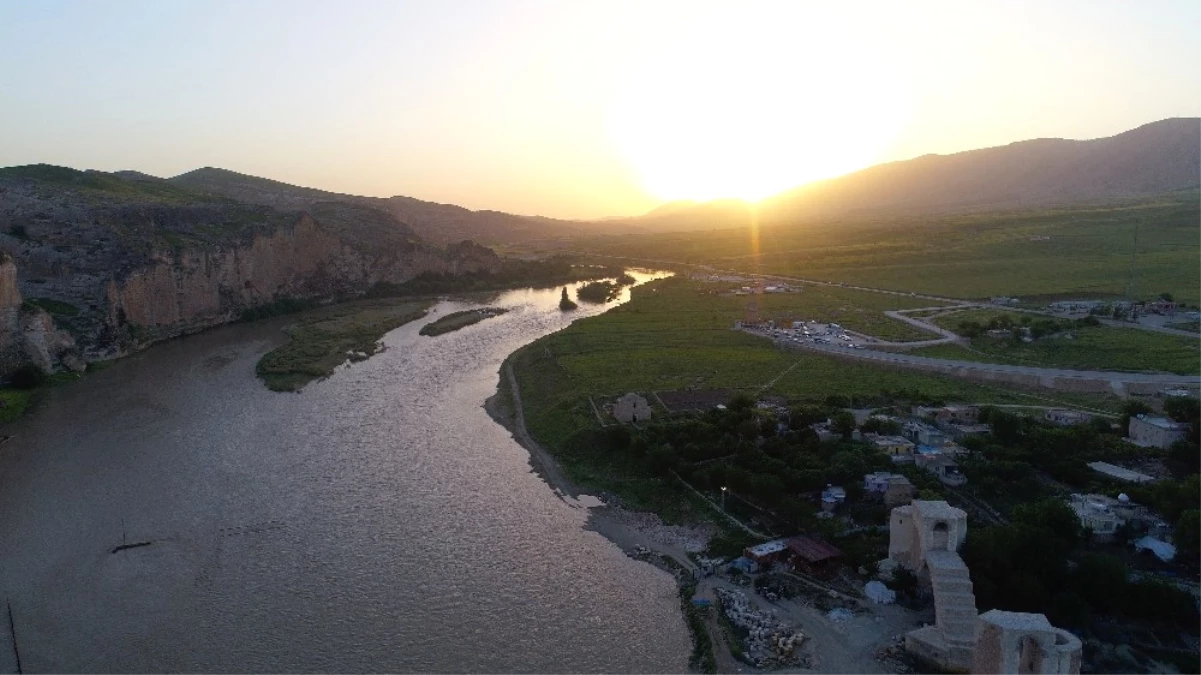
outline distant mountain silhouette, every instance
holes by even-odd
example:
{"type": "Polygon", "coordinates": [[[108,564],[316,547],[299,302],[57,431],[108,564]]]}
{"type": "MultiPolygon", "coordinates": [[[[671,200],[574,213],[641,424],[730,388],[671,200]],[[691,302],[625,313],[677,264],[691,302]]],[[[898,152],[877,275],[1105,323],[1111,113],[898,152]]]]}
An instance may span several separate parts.
{"type": "Polygon", "coordinates": [[[929,155],[910,160],[879,165],[835,179],[809,184],[766,201],[762,207],[774,220],[809,215],[885,210],[914,212],[1022,206],[1147,196],[1201,185],[1201,118],[1176,118],[1148,124],[1112,137],[1093,140],[1038,139],[949,155],[929,155]]]}
{"type": "MultiPolygon", "coordinates": [[[[1112,137],[1092,140],[1039,139],[947,155],[929,155],[875,166],[834,179],[811,183],[764,200],[756,209],[741,200],[679,201],[667,203],[641,216],[584,221],[561,220],[484,210],[479,211],[402,196],[379,198],[340,194],[214,168],[202,168],[166,180],[181,186],[246,202],[288,209],[303,208],[315,202],[348,202],[386,211],[411,227],[418,236],[441,245],[470,238],[484,245],[566,237],[603,231],[609,233],[702,230],[746,225],[753,216],[766,223],[789,223],[819,217],[859,214],[914,214],[1052,205],[1146,196],[1201,186],[1201,118],[1175,118],[1154,122],[1112,137]]],[[[119,172],[128,179],[158,180],[136,172],[119,172]]]]}
{"type": "Polygon", "coordinates": [[[578,234],[581,223],[539,217],[514,215],[495,211],[473,211],[459,206],[429,202],[402,196],[380,198],[351,195],[298,186],[218,168],[204,167],[167,179],[172,183],[198,191],[224,196],[243,202],[270,206],[281,209],[302,209],[318,202],[346,202],[385,211],[411,227],[414,232],[424,239],[440,245],[469,239],[486,245],[578,234]]]}

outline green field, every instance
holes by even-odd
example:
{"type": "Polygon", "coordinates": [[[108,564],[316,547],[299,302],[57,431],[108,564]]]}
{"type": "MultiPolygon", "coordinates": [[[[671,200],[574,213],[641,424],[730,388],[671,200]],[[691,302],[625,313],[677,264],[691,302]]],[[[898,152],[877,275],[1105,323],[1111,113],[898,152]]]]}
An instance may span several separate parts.
{"type": "Polygon", "coordinates": [[[277,391],[295,391],[314,379],[326,377],[347,360],[361,360],[377,352],[379,339],[386,333],[406,323],[422,318],[433,301],[405,301],[385,299],[361,301],[336,305],[315,310],[300,315],[297,322],[286,330],[291,340],[264,355],[257,364],[256,371],[270,389],[277,391]]]}
{"type": "Polygon", "coordinates": [[[1151,371],[1181,374],[1201,374],[1201,344],[1197,339],[1135,329],[1100,326],[1070,330],[1071,340],[1064,336],[1048,336],[1031,343],[1016,343],[1011,340],[983,336],[972,340],[970,349],[951,344],[913,349],[908,352],[913,355],[994,363],[1070,368],[1080,370],[1151,371]]]}
{"type": "Polygon", "coordinates": [[[859,217],[799,224],[768,224],[760,227],[756,252],[749,228],[682,233],[593,237],[574,242],[574,247],[598,254],[709,265],[718,268],[845,282],[874,287],[976,299],[1000,295],[1017,296],[1073,295],[1095,297],[1115,297],[1124,293],[1129,283],[1135,227],[1138,223],[1136,295],[1143,300],[1168,291],[1180,301],[1196,305],[1201,299],[1201,229],[1196,226],[1201,203],[1198,191],[1192,190],[1150,199],[1117,204],[921,217],[859,217]]]}
{"type": "MultiPolygon", "coordinates": [[[[781,320],[812,320],[837,323],[848,329],[888,340],[909,341],[929,339],[938,336],[885,316],[883,311],[937,306],[943,303],[919,298],[819,285],[803,285],[800,292],[784,293],[764,293],[759,296],[761,318],[781,320]]],[[[743,318],[750,296],[719,295],[722,290],[739,286],[739,284],[705,283],[699,286],[701,292],[715,293],[711,303],[713,310],[721,313],[731,322],[743,318]]]]}
{"type": "MultiPolygon", "coordinates": [[[[1116,399],[1052,392],[1027,392],[917,372],[885,369],[810,353],[780,350],[767,340],[730,329],[732,322],[743,314],[741,303],[712,295],[704,284],[677,277],[635,288],[632,301],[601,315],[576,322],[564,330],[541,339],[511,357],[522,392],[528,427],[534,436],[561,459],[572,479],[604,489],[624,491],[624,472],[576,441],[578,433],[599,428],[588,397],[603,398],[634,391],[644,393],[691,388],[743,390],[749,393],[778,394],[794,400],[821,401],[834,393],[873,399],[887,392],[951,401],[1007,403],[1075,403],[1097,408],[1116,409],[1116,399]]],[[[628,480],[638,481],[643,473],[641,466],[628,480]]]]}

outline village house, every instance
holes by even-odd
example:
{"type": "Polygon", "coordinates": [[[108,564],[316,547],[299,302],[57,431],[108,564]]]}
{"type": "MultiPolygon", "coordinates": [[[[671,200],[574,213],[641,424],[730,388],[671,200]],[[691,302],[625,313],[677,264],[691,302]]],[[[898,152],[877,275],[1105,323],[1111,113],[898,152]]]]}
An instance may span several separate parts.
{"type": "Polygon", "coordinates": [[[913,421],[905,423],[902,428],[902,436],[920,445],[940,446],[947,442],[947,437],[945,433],[931,426],[921,422],[913,421]]]}
{"type": "Polygon", "coordinates": [[[919,466],[928,472],[934,475],[945,485],[952,487],[959,487],[967,483],[967,477],[963,474],[953,457],[940,453],[927,457],[919,466]]]}
{"type": "Polygon", "coordinates": [[[1062,409],[1053,409],[1047,411],[1044,415],[1044,420],[1052,424],[1059,426],[1072,426],[1089,422],[1093,417],[1086,413],[1077,411],[1062,409]]]}
{"type": "Polygon", "coordinates": [[[1153,447],[1165,449],[1177,441],[1185,439],[1189,429],[1188,425],[1176,422],[1168,418],[1139,415],[1130,419],[1128,440],[1142,447],[1153,447]]]}
{"type": "Polygon", "coordinates": [[[805,536],[796,536],[787,540],[787,547],[790,553],[790,562],[796,571],[807,574],[824,577],[831,576],[837,567],[838,560],[842,555],[841,550],[822,540],[805,536]]]}
{"type": "Polygon", "coordinates": [[[894,461],[911,461],[913,452],[915,447],[914,443],[902,437],[896,436],[876,436],[870,440],[877,449],[890,457],[894,461]]]}
{"type": "Polygon", "coordinates": [[[986,424],[951,424],[946,427],[945,431],[950,437],[956,441],[960,441],[972,436],[983,436],[991,433],[991,427],[986,424]]]}
{"type": "Polygon", "coordinates": [[[911,502],[917,493],[915,486],[903,475],[886,472],[877,472],[864,475],[864,488],[867,495],[882,498],[886,506],[893,507],[907,504],[911,502]]]}
{"type": "Polygon", "coordinates": [[[784,539],[777,539],[753,546],[749,547],[744,550],[744,557],[754,562],[760,567],[770,567],[771,565],[784,559],[787,549],[787,545],[784,539]]]}
{"type": "Polygon", "coordinates": [[[846,493],[845,489],[839,486],[829,486],[821,492],[821,508],[823,512],[832,512],[845,502],[846,498],[846,493]]]}
{"type": "Polygon", "coordinates": [[[640,395],[629,393],[619,398],[613,406],[612,414],[618,421],[625,423],[649,421],[653,413],[646,399],[640,395]]]}
{"type": "Polygon", "coordinates": [[[1121,494],[1116,498],[1098,494],[1071,494],[1068,504],[1080,520],[1082,526],[1092,530],[1094,538],[1102,542],[1111,540],[1119,526],[1128,525],[1137,533],[1153,532],[1160,535],[1166,530],[1166,526],[1157,514],[1149,509],[1130,500],[1127,495],[1121,494]]]}

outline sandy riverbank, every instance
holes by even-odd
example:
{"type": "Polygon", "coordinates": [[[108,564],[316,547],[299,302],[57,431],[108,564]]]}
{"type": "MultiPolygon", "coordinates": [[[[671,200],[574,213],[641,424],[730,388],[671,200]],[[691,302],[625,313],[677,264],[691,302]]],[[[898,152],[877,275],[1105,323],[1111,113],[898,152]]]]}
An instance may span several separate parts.
{"type": "Polygon", "coordinates": [[[656,514],[630,511],[613,505],[607,505],[601,499],[584,494],[565,474],[555,459],[531,437],[526,428],[520,393],[510,364],[507,360],[501,367],[499,387],[507,387],[508,397],[503,396],[500,391],[485,401],[484,408],[492,418],[511,432],[515,440],[530,452],[530,460],[535,472],[565,499],[590,507],[588,528],[602,535],[626,552],[640,546],[672,557],[690,569],[696,567],[687,554],[704,552],[710,538],[716,534],[716,528],[709,526],[665,525],[656,514]]]}

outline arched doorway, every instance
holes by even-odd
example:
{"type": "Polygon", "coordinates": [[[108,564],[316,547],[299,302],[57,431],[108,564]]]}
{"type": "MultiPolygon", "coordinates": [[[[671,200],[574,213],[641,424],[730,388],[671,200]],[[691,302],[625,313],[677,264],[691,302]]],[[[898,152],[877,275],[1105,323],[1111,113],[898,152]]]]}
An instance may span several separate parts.
{"type": "Polygon", "coordinates": [[[932,550],[948,550],[949,530],[948,523],[940,521],[935,524],[933,528],[932,550]]]}

